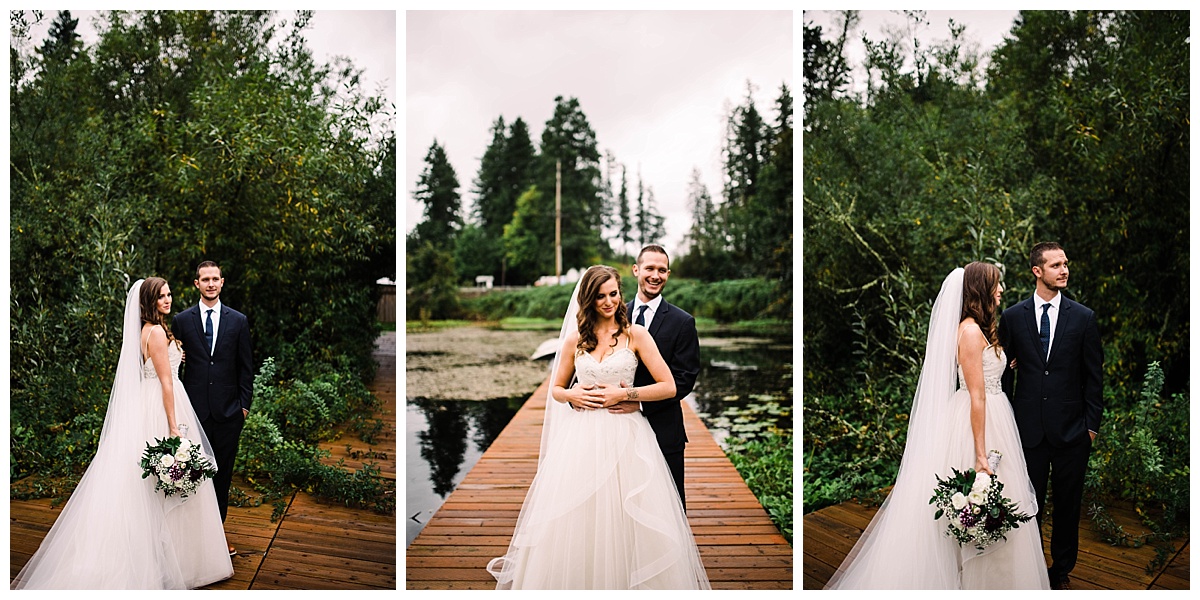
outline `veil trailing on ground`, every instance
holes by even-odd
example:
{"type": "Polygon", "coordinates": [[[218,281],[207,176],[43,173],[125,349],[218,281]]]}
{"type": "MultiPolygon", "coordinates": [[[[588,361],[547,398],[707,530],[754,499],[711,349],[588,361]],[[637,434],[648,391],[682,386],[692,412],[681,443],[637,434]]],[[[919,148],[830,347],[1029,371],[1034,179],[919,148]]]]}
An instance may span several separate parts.
{"type": "MultiPolygon", "coordinates": [[[[197,541],[201,532],[189,531],[173,533],[165,515],[182,504],[176,495],[169,499],[154,491],[154,479],[141,477],[140,457],[148,441],[146,432],[164,438],[169,436],[160,392],[143,387],[143,362],[141,358],[140,291],[144,280],[137,280],[128,291],[122,324],[122,345],[96,453],[59,516],[34,555],[11,582],[11,588],[66,589],[83,587],[91,589],[151,589],[186,586],[186,576],[179,567],[180,554],[171,539],[197,541]]],[[[211,460],[212,450],[198,423],[191,423],[187,437],[199,444],[211,460]]]]}
{"type": "Polygon", "coordinates": [[[927,502],[937,483],[936,474],[949,474],[951,467],[957,467],[947,443],[950,433],[951,400],[957,388],[957,332],[961,316],[964,268],[956,268],[945,278],[931,313],[924,362],[910,413],[906,445],[894,488],[828,584],[826,589],[955,589],[959,587],[960,550],[955,540],[946,536],[933,518],[934,511],[927,502]]]}

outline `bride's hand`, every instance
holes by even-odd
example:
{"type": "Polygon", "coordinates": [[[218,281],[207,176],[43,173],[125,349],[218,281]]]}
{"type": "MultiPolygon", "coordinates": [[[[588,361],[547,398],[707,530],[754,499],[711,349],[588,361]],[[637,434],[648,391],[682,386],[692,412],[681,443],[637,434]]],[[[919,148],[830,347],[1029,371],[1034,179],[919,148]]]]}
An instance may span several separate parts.
{"type": "Polygon", "coordinates": [[[169,430],[170,430],[169,437],[182,437],[182,436],[177,427],[170,427],[169,430]]]}
{"type": "Polygon", "coordinates": [[[594,410],[602,407],[602,400],[596,397],[600,392],[595,385],[581,385],[571,389],[567,401],[575,410],[594,410]]]}
{"type": "Polygon", "coordinates": [[[986,454],[985,456],[981,457],[977,456],[976,459],[975,470],[977,473],[984,472],[990,475],[994,476],[993,472],[989,466],[986,454]]]}

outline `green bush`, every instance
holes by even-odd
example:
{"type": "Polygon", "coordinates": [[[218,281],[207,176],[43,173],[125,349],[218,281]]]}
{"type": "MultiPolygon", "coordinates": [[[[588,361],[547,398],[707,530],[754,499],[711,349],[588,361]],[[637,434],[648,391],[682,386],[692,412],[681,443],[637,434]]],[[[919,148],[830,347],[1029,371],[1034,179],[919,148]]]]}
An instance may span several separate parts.
{"type": "MultiPolygon", "coordinates": [[[[768,433],[764,438],[731,446],[728,456],[755,496],[766,510],[784,537],[791,543],[793,538],[793,499],[794,489],[793,466],[793,436],[789,434],[768,433]]],[[[737,438],[730,438],[729,442],[738,443],[737,438]]]]}
{"type": "Polygon", "coordinates": [[[1190,512],[1190,447],[1189,396],[1183,393],[1162,396],[1164,374],[1158,363],[1151,363],[1144,377],[1142,390],[1130,408],[1107,409],[1090,457],[1085,485],[1085,506],[1106,541],[1113,544],[1138,546],[1152,542],[1160,544],[1160,561],[1166,552],[1175,550],[1167,542],[1188,532],[1190,512]],[[1108,506],[1111,502],[1130,503],[1149,530],[1147,534],[1129,535],[1109,515],[1108,506]]]}

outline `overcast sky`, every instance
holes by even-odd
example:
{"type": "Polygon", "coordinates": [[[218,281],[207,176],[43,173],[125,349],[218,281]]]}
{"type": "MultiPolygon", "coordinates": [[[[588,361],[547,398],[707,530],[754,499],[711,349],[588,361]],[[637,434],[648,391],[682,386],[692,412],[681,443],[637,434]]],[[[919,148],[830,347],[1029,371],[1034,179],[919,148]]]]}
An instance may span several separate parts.
{"type": "MultiPolygon", "coordinates": [[[[854,90],[859,91],[865,89],[865,71],[861,68],[866,55],[862,40],[863,34],[876,41],[887,39],[897,31],[906,42],[905,47],[911,55],[911,40],[914,34],[921,40],[924,47],[949,39],[949,19],[966,26],[964,36],[968,46],[978,50],[982,58],[981,65],[987,67],[986,55],[1003,41],[1013,25],[1019,11],[1014,10],[978,11],[926,11],[927,23],[910,32],[908,20],[900,11],[879,10],[875,11],[860,11],[861,19],[856,29],[848,34],[846,53],[855,72],[854,90]]],[[[840,29],[834,24],[841,20],[838,11],[804,11],[804,22],[813,22],[821,26],[823,35],[827,39],[832,39],[840,29]]]]}
{"type": "Polygon", "coordinates": [[[406,16],[406,124],[403,185],[406,232],[423,219],[422,206],[411,197],[433,139],[444,146],[457,175],[465,206],[475,201],[471,189],[495,119],[502,115],[508,124],[520,116],[529,126],[535,147],[553,110],[555,96],[576,97],[597,137],[600,153],[610,149],[627,169],[632,190],[640,167],[644,183],[654,189],[657,206],[666,219],[668,250],[678,246],[692,219],[685,202],[691,170],[698,167],[712,197],[720,198],[720,154],[726,107],[742,103],[748,80],[753,83],[756,107],[774,123],[773,103],[783,83],[797,95],[793,81],[793,13],[785,11],[708,11],[686,12],[638,11],[491,12],[469,11],[407,11],[406,16]]]}
{"type": "MultiPolygon", "coordinates": [[[[381,91],[398,113],[397,94],[397,11],[342,11],[316,10],[304,35],[317,63],[329,63],[335,55],[349,57],[356,68],[363,69],[364,91],[371,94],[381,91]]],[[[77,31],[86,45],[92,46],[98,37],[93,22],[99,11],[87,10],[71,10],[72,18],[78,19],[77,31]]],[[[36,46],[42,44],[51,23],[57,14],[57,10],[44,10],[44,21],[31,32],[32,43],[36,46]]],[[[291,10],[279,10],[275,17],[291,20],[295,13],[291,10]]]]}

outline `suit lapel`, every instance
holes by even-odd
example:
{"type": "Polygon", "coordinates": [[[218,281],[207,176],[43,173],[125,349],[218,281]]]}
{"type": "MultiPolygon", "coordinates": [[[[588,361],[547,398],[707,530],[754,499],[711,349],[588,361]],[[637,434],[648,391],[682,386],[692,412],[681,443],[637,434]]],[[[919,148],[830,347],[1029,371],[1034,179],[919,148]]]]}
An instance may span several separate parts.
{"type": "Polygon", "coordinates": [[[1070,325],[1074,312],[1071,308],[1071,301],[1063,294],[1060,304],[1058,317],[1047,363],[1056,356],[1059,341],[1063,339],[1063,335],[1069,330],[1070,325]]]}
{"type": "Polygon", "coordinates": [[[660,304],[660,309],[654,317],[648,330],[652,337],[656,336],[661,327],[663,322],[667,318],[667,315],[670,310],[670,306],[664,299],[660,304]]]}
{"type": "Polygon", "coordinates": [[[1030,317],[1023,319],[1026,323],[1026,329],[1035,354],[1039,357],[1043,366],[1046,362],[1046,357],[1041,353],[1040,331],[1040,326],[1037,306],[1032,297],[1028,297],[1022,304],[1031,315],[1030,317]]]}

